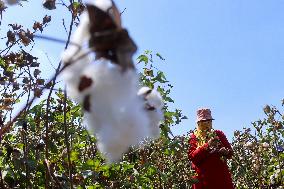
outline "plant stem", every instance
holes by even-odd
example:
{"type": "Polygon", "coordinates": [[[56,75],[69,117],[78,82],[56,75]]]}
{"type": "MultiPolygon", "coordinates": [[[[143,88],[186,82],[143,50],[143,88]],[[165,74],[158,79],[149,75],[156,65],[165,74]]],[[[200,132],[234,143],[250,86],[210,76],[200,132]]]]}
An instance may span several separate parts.
{"type": "Polygon", "coordinates": [[[283,183],[282,168],[280,157],[280,155],[277,149],[277,140],[276,142],[277,137],[275,129],[273,129],[274,139],[273,141],[276,149],[277,157],[278,162],[280,171],[280,183],[282,184],[283,183]]]}
{"type": "Polygon", "coordinates": [[[65,89],[64,94],[64,108],[63,106],[64,112],[63,111],[64,117],[64,132],[65,140],[67,151],[68,163],[69,177],[70,181],[70,185],[71,189],[73,189],[73,185],[72,170],[72,166],[70,156],[70,147],[68,137],[67,118],[66,113],[67,115],[67,93],[65,89]]]}

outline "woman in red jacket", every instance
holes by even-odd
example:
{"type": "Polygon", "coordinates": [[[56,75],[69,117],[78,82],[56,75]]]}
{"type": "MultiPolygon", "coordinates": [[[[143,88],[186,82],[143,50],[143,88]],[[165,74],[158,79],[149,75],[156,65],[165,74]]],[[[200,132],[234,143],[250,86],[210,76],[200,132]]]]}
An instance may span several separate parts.
{"type": "Polygon", "coordinates": [[[211,115],[211,111],[208,109],[199,109],[197,112],[197,126],[196,130],[192,133],[189,142],[189,149],[188,154],[189,158],[192,162],[192,168],[196,171],[197,175],[198,183],[193,185],[193,189],[233,189],[234,187],[232,182],[231,175],[226,162],[226,159],[231,158],[233,154],[233,151],[230,144],[222,131],[212,129],[212,120],[214,120],[211,115]]]}

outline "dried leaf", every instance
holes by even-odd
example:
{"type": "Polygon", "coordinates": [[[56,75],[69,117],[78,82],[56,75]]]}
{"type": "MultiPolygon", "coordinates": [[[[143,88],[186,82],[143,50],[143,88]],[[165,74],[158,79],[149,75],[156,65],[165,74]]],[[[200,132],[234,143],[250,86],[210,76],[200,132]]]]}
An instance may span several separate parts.
{"type": "Polygon", "coordinates": [[[49,10],[51,10],[56,9],[55,2],[56,4],[56,0],[44,0],[43,5],[43,7],[49,10]]]}
{"type": "Polygon", "coordinates": [[[7,32],[7,37],[8,39],[6,43],[7,47],[9,43],[13,43],[17,41],[16,40],[15,33],[10,30],[7,32]]]}
{"type": "Polygon", "coordinates": [[[35,69],[33,74],[34,76],[35,77],[36,77],[42,72],[38,69],[35,69]]]}
{"type": "Polygon", "coordinates": [[[50,22],[51,20],[51,16],[47,16],[47,14],[43,19],[42,25],[43,24],[45,24],[50,22]]]}
{"type": "Polygon", "coordinates": [[[18,33],[19,37],[20,38],[22,43],[26,46],[28,46],[29,45],[31,41],[29,37],[27,37],[25,32],[23,31],[22,31],[18,33]]]}
{"type": "Polygon", "coordinates": [[[18,30],[22,28],[22,25],[18,25],[17,23],[13,24],[8,24],[8,26],[11,26],[13,30],[18,30]]]}
{"type": "Polygon", "coordinates": [[[46,80],[43,79],[37,79],[36,82],[37,85],[44,85],[44,81],[46,80]]]}
{"type": "Polygon", "coordinates": [[[40,96],[41,98],[42,92],[39,88],[38,88],[37,87],[34,91],[34,95],[39,98],[40,96]]]}
{"type": "Polygon", "coordinates": [[[33,29],[36,31],[38,29],[42,32],[43,31],[43,27],[41,23],[39,22],[35,22],[33,26],[33,29]]]}

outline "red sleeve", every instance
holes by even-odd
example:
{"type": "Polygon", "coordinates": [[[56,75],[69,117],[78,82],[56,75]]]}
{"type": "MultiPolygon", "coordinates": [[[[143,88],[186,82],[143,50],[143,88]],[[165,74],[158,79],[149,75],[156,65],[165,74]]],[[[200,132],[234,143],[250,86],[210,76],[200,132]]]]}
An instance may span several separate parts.
{"type": "Polygon", "coordinates": [[[197,148],[197,140],[194,134],[192,134],[189,140],[189,145],[188,156],[191,161],[196,165],[200,165],[206,158],[207,157],[210,155],[208,149],[207,151],[208,145],[206,142],[202,147],[197,148]]]}
{"type": "Polygon", "coordinates": [[[225,135],[222,131],[218,130],[215,131],[221,142],[225,148],[229,149],[229,153],[230,152],[226,157],[226,158],[231,159],[233,155],[233,150],[225,135]]]}

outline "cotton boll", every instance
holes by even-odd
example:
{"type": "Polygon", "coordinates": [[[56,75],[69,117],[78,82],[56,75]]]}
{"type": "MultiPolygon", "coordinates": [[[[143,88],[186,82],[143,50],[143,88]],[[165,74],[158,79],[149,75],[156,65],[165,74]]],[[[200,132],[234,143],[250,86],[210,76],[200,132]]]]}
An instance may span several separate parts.
{"type": "MultiPolygon", "coordinates": [[[[90,26],[88,13],[86,11],[81,17],[81,21],[77,29],[70,39],[72,43],[80,45],[81,49],[71,44],[63,54],[61,59],[65,63],[72,63],[63,71],[63,77],[67,85],[68,95],[83,105],[84,113],[84,120],[87,125],[88,131],[97,137],[99,150],[106,156],[108,162],[112,162],[117,161],[128,148],[136,145],[145,138],[150,135],[149,126],[149,116],[144,109],[144,102],[137,96],[138,84],[138,75],[134,69],[130,69],[122,71],[121,67],[102,58],[93,62],[91,55],[83,56],[86,52],[84,45],[90,38],[89,30],[90,26]]],[[[92,4],[105,11],[112,7],[112,1],[104,0],[98,0],[96,1],[88,1],[92,4]]],[[[120,12],[115,8],[108,12],[114,19],[115,23],[120,27],[120,16],[116,17],[120,12]]]]}
{"type": "Polygon", "coordinates": [[[249,148],[253,146],[253,143],[251,142],[247,142],[244,146],[249,148]]]}
{"type": "Polygon", "coordinates": [[[160,94],[157,90],[153,89],[151,89],[148,87],[143,87],[141,88],[140,88],[137,94],[139,96],[143,96],[145,100],[146,100],[149,105],[155,107],[157,109],[161,109],[163,107],[163,103],[162,98],[160,94]]]}
{"type": "Polygon", "coordinates": [[[160,130],[159,125],[160,123],[163,119],[163,110],[162,112],[163,103],[162,98],[158,91],[150,89],[149,87],[144,87],[140,88],[137,94],[143,97],[146,104],[145,110],[147,111],[147,114],[150,121],[150,128],[149,126],[150,132],[150,138],[158,138],[160,134],[160,130]]]}
{"type": "Polygon", "coordinates": [[[262,147],[267,148],[269,148],[270,145],[266,142],[264,142],[263,144],[262,142],[262,147]]]}
{"type": "Polygon", "coordinates": [[[106,157],[109,162],[117,161],[121,157],[123,153],[127,151],[130,146],[137,145],[140,141],[149,136],[149,119],[143,108],[143,102],[136,94],[138,87],[138,74],[133,70],[128,70],[122,74],[120,66],[111,64],[111,62],[105,59],[101,59],[89,65],[84,71],[84,75],[90,76],[94,83],[89,92],[91,96],[90,104],[91,104],[90,112],[85,112],[85,117],[87,124],[87,128],[91,134],[95,134],[98,140],[98,148],[106,157]]]}
{"type": "Polygon", "coordinates": [[[148,105],[155,107],[157,109],[161,109],[163,107],[163,103],[162,98],[159,92],[155,90],[151,90],[153,91],[148,95],[147,96],[146,98],[148,103],[150,104],[148,105]]]}

